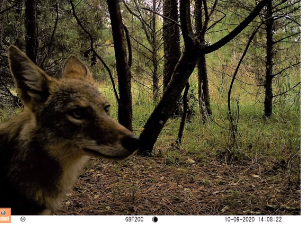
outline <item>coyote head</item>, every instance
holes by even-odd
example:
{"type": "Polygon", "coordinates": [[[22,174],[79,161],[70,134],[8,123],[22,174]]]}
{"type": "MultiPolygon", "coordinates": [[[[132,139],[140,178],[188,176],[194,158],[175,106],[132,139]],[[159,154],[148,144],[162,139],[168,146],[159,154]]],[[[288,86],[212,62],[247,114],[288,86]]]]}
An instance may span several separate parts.
{"type": "Polygon", "coordinates": [[[24,53],[12,45],[9,49],[9,58],[10,66],[17,88],[17,92],[23,103],[31,122],[27,122],[23,128],[19,138],[25,142],[29,142],[33,140],[44,150],[56,156],[60,154],[80,155],[91,155],[114,159],[122,159],[130,155],[138,148],[139,140],[133,133],[121,125],[110,117],[110,105],[97,89],[94,81],[88,68],[75,56],[70,56],[64,65],[61,78],[54,78],[49,76],[29,59],[24,53]]]}

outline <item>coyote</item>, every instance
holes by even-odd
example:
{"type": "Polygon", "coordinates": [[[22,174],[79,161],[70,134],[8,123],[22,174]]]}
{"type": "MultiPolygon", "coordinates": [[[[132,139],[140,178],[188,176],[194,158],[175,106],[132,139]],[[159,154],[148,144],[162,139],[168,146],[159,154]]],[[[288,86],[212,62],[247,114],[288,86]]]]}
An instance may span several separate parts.
{"type": "Polygon", "coordinates": [[[0,207],[10,207],[13,215],[23,215],[50,214],[59,207],[62,200],[74,184],[86,163],[92,156],[118,160],[124,159],[138,149],[139,139],[130,131],[111,118],[109,110],[110,105],[99,92],[88,68],[76,57],[72,55],[65,62],[61,78],[54,78],[49,76],[29,59],[24,53],[14,46],[10,46],[8,53],[11,72],[15,81],[18,95],[24,104],[24,109],[19,115],[0,125],[0,207]]]}

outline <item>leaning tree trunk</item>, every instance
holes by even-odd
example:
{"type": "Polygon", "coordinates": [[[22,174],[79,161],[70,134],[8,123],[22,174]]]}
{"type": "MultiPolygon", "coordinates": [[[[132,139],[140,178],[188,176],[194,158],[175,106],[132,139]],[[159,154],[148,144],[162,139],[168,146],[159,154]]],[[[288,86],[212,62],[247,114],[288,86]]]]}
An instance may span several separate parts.
{"type": "Polygon", "coordinates": [[[169,118],[173,113],[176,106],[175,106],[184,88],[187,83],[189,78],[195,67],[199,56],[199,47],[195,45],[193,49],[185,50],[180,59],[178,63],[172,76],[172,79],[162,97],[159,103],[147,121],[144,127],[144,131],[140,134],[141,145],[139,151],[140,155],[151,155],[152,150],[155,143],[159,135],[165,124],[169,118]]]}
{"type": "Polygon", "coordinates": [[[171,76],[178,61],[181,54],[180,49],[180,42],[179,27],[177,23],[178,21],[178,5],[177,0],[164,0],[163,7],[163,13],[164,17],[163,22],[163,29],[164,51],[164,59],[163,82],[163,93],[164,93],[171,79],[171,76]],[[167,19],[167,18],[172,19],[172,21],[167,19]]]}
{"type": "Polygon", "coordinates": [[[273,43],[274,45],[273,38],[273,34],[274,20],[272,14],[272,0],[269,0],[267,4],[267,8],[266,17],[267,18],[266,25],[266,38],[267,42],[266,55],[266,77],[264,87],[265,87],[265,91],[264,112],[264,117],[270,117],[272,114],[272,104],[273,94],[272,89],[273,69],[273,43]]]}
{"type": "Polygon", "coordinates": [[[111,20],[112,31],[114,44],[115,53],[116,61],[116,67],[118,76],[119,92],[120,96],[118,108],[118,119],[120,123],[128,129],[132,130],[132,105],[131,82],[131,73],[130,68],[128,64],[127,57],[126,45],[124,41],[124,25],[123,27],[121,12],[119,2],[118,0],[107,0],[108,7],[111,20]]]}
{"type": "Polygon", "coordinates": [[[36,0],[26,0],[25,3],[25,20],[26,34],[25,38],[26,44],[26,53],[29,58],[35,63],[37,63],[38,45],[37,27],[36,12],[37,4],[36,0]]]}

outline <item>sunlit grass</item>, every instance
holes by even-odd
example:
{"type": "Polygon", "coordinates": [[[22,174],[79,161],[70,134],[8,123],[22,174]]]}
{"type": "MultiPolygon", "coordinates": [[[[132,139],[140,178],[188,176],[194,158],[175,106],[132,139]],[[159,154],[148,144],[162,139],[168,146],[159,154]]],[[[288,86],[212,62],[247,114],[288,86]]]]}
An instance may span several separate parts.
{"type": "MultiPolygon", "coordinates": [[[[236,114],[237,104],[239,100],[239,113],[237,143],[236,150],[241,157],[249,157],[253,159],[267,156],[271,156],[278,160],[300,151],[300,96],[295,92],[280,98],[276,98],[273,111],[273,116],[269,119],[264,119],[263,114],[263,95],[259,96],[244,93],[246,92],[239,87],[237,82],[232,101],[232,110],[236,114]]],[[[212,82],[210,88],[212,108],[213,114],[205,124],[202,123],[197,103],[194,109],[195,113],[190,122],[186,123],[181,147],[180,148],[203,159],[206,154],[217,155],[231,151],[231,134],[229,129],[230,124],[227,118],[227,86],[220,86],[222,80],[218,79],[218,86],[215,79],[211,78],[212,82]]],[[[152,96],[152,91],[135,82],[134,81],[132,86],[133,104],[133,126],[135,134],[140,135],[147,120],[154,109],[155,105],[152,96]]],[[[180,118],[171,118],[165,125],[156,143],[154,154],[159,154],[172,160],[174,155],[176,159],[181,159],[173,153],[172,147],[176,140],[180,123],[180,118]]],[[[99,85],[99,89],[103,95],[111,104],[111,114],[116,120],[117,116],[117,104],[112,86],[109,81],[99,85]]],[[[4,121],[20,111],[9,109],[2,109],[0,112],[0,121],[4,121]]],[[[191,76],[191,88],[196,97],[197,92],[196,75],[191,76]]]]}
{"type": "MultiPolygon", "coordinates": [[[[270,119],[263,118],[263,95],[260,96],[247,94],[245,91],[238,87],[241,83],[236,83],[235,91],[232,97],[232,110],[236,113],[237,106],[236,101],[239,100],[239,114],[237,144],[237,151],[241,157],[259,158],[267,156],[271,156],[277,159],[290,155],[300,150],[300,105],[297,93],[287,95],[285,99],[275,100],[273,115],[270,119]]],[[[230,151],[230,140],[229,122],[227,118],[227,92],[219,87],[215,87],[215,78],[213,83],[210,88],[212,108],[213,114],[204,125],[201,121],[198,106],[195,107],[195,115],[190,122],[186,123],[181,148],[202,158],[207,154],[215,155],[230,151]]],[[[154,108],[154,104],[151,91],[143,88],[143,86],[133,83],[132,91],[133,95],[133,125],[135,133],[139,135],[154,108]]],[[[168,159],[173,160],[173,155],[172,146],[176,140],[180,123],[180,118],[170,118],[166,124],[159,137],[155,146],[155,155],[159,152],[168,159]]],[[[114,105],[112,109],[112,115],[116,118],[117,113],[116,104],[111,84],[105,84],[100,88],[103,95],[114,105]]],[[[194,93],[197,93],[196,75],[191,76],[191,87],[194,93]]],[[[174,159],[180,159],[175,156],[174,159]]],[[[227,85],[222,88],[226,89],[227,85]]]]}

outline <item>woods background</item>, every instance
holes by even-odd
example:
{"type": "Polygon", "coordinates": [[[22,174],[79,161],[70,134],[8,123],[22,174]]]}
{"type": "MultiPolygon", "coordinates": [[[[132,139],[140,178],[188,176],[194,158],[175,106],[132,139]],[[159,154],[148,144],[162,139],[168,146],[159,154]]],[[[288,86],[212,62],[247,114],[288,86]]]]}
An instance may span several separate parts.
{"type": "MultiPolygon", "coordinates": [[[[65,214],[73,213],[116,214],[134,213],[139,214],[296,214],[300,212],[300,1],[276,0],[225,1],[193,0],[114,0],[43,1],[37,0],[0,0],[0,121],[5,121],[22,109],[22,103],[17,97],[8,65],[7,50],[10,44],[18,46],[39,66],[52,76],[60,76],[63,63],[70,54],[75,54],[89,66],[103,94],[112,103],[112,115],[118,118],[119,122],[139,135],[142,143],[137,155],[152,156],[148,158],[133,157],[132,170],[138,170],[139,174],[131,174],[134,178],[120,180],[111,187],[111,191],[102,191],[111,196],[125,196],[126,200],[104,204],[98,213],[93,207],[102,205],[93,202],[95,194],[91,189],[91,196],[83,198],[81,190],[76,190],[66,203],[65,214]],[[165,201],[157,201],[158,194],[146,194],[147,188],[157,192],[159,181],[170,191],[165,201]],[[89,199],[88,205],[79,205],[81,199],[89,199]],[[171,178],[181,178],[174,184],[171,178]],[[150,205],[142,205],[150,199],[150,205]],[[182,182],[189,187],[180,187],[182,182]]],[[[86,175],[95,178],[99,171],[97,161],[93,160],[86,175]]],[[[109,176],[117,177],[119,173],[126,174],[117,169],[111,172],[104,166],[109,176]]]]}

